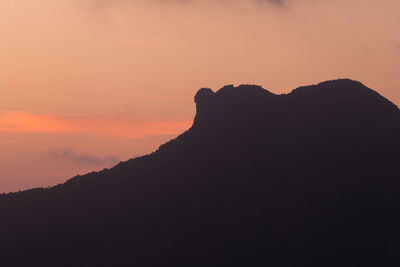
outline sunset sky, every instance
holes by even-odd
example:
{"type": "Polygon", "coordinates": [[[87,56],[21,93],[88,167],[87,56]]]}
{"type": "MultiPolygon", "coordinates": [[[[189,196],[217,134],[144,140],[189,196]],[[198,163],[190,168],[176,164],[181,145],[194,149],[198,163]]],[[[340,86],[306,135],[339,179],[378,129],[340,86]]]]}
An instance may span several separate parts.
{"type": "Polygon", "coordinates": [[[355,79],[376,90],[396,104],[400,105],[400,0],[394,0],[127,0],[0,0],[0,192],[16,191],[34,187],[56,185],[75,175],[112,166],[120,161],[151,152],[161,144],[189,128],[195,113],[193,96],[201,86],[217,89],[227,84],[258,84],[275,93],[287,93],[298,86],[312,84],[328,79],[347,78],[355,79]]]}

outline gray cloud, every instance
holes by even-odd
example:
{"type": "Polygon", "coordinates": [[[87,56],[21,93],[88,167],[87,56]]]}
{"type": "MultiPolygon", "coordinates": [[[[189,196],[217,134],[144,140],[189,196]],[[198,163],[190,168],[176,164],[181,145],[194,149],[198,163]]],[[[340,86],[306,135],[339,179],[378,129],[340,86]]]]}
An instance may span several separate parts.
{"type": "MultiPolygon", "coordinates": [[[[130,2],[126,0],[86,0],[87,1],[86,3],[90,5],[93,8],[98,8],[109,5],[110,4],[120,2],[130,2]]],[[[289,0],[247,0],[245,1],[252,2],[256,2],[260,4],[265,4],[265,3],[283,7],[286,3],[289,0]]],[[[188,3],[193,2],[198,2],[203,0],[146,0],[148,1],[159,2],[163,3],[174,2],[188,3]]],[[[232,2],[232,0],[218,0],[218,1],[226,3],[232,2]]]]}
{"type": "Polygon", "coordinates": [[[265,2],[275,4],[281,6],[282,6],[287,2],[284,0],[256,0],[259,2],[265,2]]]}
{"type": "Polygon", "coordinates": [[[54,160],[60,160],[67,161],[84,164],[88,165],[105,166],[112,166],[119,162],[119,160],[117,157],[109,155],[105,156],[99,156],[91,154],[85,151],[76,151],[72,148],[68,146],[61,147],[49,150],[45,155],[47,157],[54,160]]]}
{"type": "MultiPolygon", "coordinates": [[[[204,0],[73,0],[82,6],[83,5],[86,10],[90,12],[96,13],[101,10],[106,10],[114,6],[128,5],[137,2],[147,2],[152,3],[157,2],[163,5],[178,4],[187,5],[191,3],[196,3],[207,2],[204,0]]],[[[279,9],[285,9],[292,0],[212,0],[218,2],[226,6],[229,5],[241,2],[247,2],[255,4],[261,7],[267,7],[279,9]]]]}

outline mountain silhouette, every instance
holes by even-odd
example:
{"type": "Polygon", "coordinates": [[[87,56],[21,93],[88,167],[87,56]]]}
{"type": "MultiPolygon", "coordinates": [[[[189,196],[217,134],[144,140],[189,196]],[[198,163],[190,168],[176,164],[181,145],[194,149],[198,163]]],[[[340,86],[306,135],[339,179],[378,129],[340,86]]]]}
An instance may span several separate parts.
{"type": "Polygon", "coordinates": [[[195,97],[197,111],[192,127],[176,138],[162,145],[154,153],[120,163],[113,168],[72,178],[63,184],[45,189],[41,188],[15,193],[0,195],[0,264],[4,266],[400,266],[400,113],[399,108],[374,91],[355,81],[345,79],[324,82],[317,85],[300,87],[287,94],[277,95],[253,85],[226,86],[216,92],[206,88],[199,90],[195,97]]]}

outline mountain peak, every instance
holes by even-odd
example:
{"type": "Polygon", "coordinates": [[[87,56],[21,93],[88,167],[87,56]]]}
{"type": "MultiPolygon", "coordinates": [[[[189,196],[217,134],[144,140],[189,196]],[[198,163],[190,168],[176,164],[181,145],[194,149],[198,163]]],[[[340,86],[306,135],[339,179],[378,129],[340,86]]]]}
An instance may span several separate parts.
{"type": "Polygon", "coordinates": [[[266,90],[262,87],[258,85],[243,84],[236,87],[233,85],[226,85],[221,88],[215,92],[209,88],[203,88],[199,89],[194,98],[196,104],[212,99],[214,97],[226,98],[227,97],[247,97],[265,95],[274,95],[274,94],[266,90]]]}
{"type": "Polygon", "coordinates": [[[196,114],[194,126],[204,125],[207,128],[217,128],[223,123],[238,121],[243,118],[254,120],[258,113],[263,112],[275,117],[278,116],[282,117],[284,113],[301,114],[306,110],[311,110],[313,113],[306,116],[315,116],[324,110],[330,114],[343,113],[347,113],[347,116],[352,116],[362,118],[370,116],[369,118],[394,116],[398,116],[398,109],[395,105],[375,91],[367,87],[360,82],[349,79],[339,79],[335,80],[325,81],[315,85],[303,86],[296,89],[287,94],[274,94],[260,86],[244,84],[236,87],[228,84],[215,92],[209,88],[203,88],[198,91],[195,97],[196,107],[196,114]]]}
{"type": "Polygon", "coordinates": [[[342,93],[356,93],[358,94],[364,92],[369,92],[374,91],[363,84],[361,82],[349,79],[337,79],[335,80],[330,80],[321,82],[315,85],[303,86],[297,88],[292,91],[291,94],[304,93],[304,92],[311,93],[315,93],[317,90],[320,93],[332,92],[337,94],[342,93]]]}
{"type": "Polygon", "coordinates": [[[205,101],[211,97],[215,95],[215,92],[213,91],[209,88],[203,88],[199,89],[194,98],[196,104],[203,103],[201,102],[205,101]]]}
{"type": "Polygon", "coordinates": [[[209,88],[201,88],[196,94],[194,98],[196,105],[196,111],[195,124],[198,124],[200,121],[206,123],[213,119],[218,114],[224,113],[232,111],[238,107],[257,100],[258,99],[270,96],[277,96],[257,85],[241,85],[236,87],[233,85],[226,85],[220,89],[216,93],[209,88]]]}
{"type": "Polygon", "coordinates": [[[274,94],[265,89],[261,86],[257,85],[243,84],[236,87],[233,85],[227,85],[223,87],[216,92],[217,95],[224,96],[245,97],[257,96],[264,95],[274,95],[274,94]]]}

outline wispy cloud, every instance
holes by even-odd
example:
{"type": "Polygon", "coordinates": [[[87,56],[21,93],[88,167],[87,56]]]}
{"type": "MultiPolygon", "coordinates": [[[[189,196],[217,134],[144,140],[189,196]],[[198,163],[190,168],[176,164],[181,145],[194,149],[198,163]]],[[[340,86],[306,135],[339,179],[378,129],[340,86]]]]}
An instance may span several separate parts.
{"type": "Polygon", "coordinates": [[[156,135],[173,135],[178,134],[190,127],[192,121],[186,120],[166,120],[158,118],[148,117],[136,117],[128,114],[94,115],[64,115],[38,114],[10,111],[4,111],[0,113],[0,131],[7,132],[47,133],[81,133],[98,134],[138,139],[156,135]]]}
{"type": "Polygon", "coordinates": [[[72,148],[68,146],[61,147],[49,150],[45,155],[47,157],[56,160],[68,161],[87,165],[106,166],[112,166],[121,161],[116,157],[111,155],[103,156],[99,156],[89,153],[85,151],[77,151],[72,148]]]}
{"type": "Polygon", "coordinates": [[[255,0],[259,2],[263,2],[279,5],[284,5],[286,2],[286,0],[255,0]]]}
{"type": "MultiPolygon", "coordinates": [[[[84,2],[87,7],[95,9],[106,7],[112,4],[119,3],[127,3],[138,2],[141,0],[87,0],[84,2]]],[[[247,1],[239,0],[214,0],[209,2],[216,2],[218,1],[225,4],[229,3],[238,2],[244,2],[263,3],[270,4],[278,6],[284,6],[288,0],[245,0],[247,1]]],[[[150,2],[169,3],[181,3],[186,4],[196,2],[207,2],[204,0],[146,0],[146,2],[150,2]]]]}

